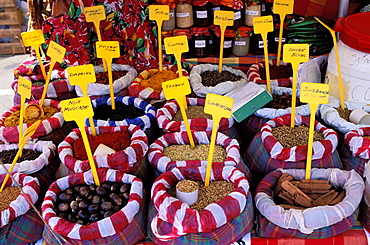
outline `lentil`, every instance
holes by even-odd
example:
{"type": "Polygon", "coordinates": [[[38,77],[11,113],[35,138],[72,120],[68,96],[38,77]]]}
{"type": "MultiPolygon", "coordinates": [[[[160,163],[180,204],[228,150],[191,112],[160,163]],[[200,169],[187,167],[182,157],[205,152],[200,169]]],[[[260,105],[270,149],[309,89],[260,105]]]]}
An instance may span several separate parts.
{"type": "Polygon", "coordinates": [[[18,187],[14,186],[8,186],[10,187],[5,187],[1,193],[0,191],[0,211],[3,211],[7,209],[12,201],[16,200],[16,198],[20,195],[20,191],[18,187]]]}
{"type": "Polygon", "coordinates": [[[121,121],[125,119],[132,119],[145,115],[144,111],[132,105],[126,105],[122,103],[118,102],[115,103],[116,109],[112,111],[111,105],[104,104],[94,108],[94,114],[93,118],[96,119],[104,120],[108,121],[121,121]]]}
{"type": "Polygon", "coordinates": [[[223,71],[220,73],[217,71],[206,71],[202,73],[201,74],[202,84],[205,86],[211,86],[211,87],[215,86],[220,83],[227,81],[238,81],[242,79],[242,77],[240,76],[235,75],[228,71],[223,71]]]}
{"type": "MultiPolygon", "coordinates": [[[[280,66],[269,66],[270,78],[270,79],[287,78],[292,77],[293,75],[293,73],[292,68],[290,64],[286,65],[280,66]]],[[[262,80],[266,80],[266,71],[265,67],[261,67],[259,70],[259,73],[262,80]]]]}
{"type": "MultiPolygon", "coordinates": [[[[178,161],[195,160],[199,160],[204,161],[208,160],[209,148],[209,144],[201,144],[199,145],[195,145],[195,147],[194,148],[189,145],[172,145],[165,148],[163,154],[171,159],[171,161],[178,161]]],[[[224,162],[226,157],[226,153],[225,149],[221,146],[217,145],[215,145],[213,158],[213,162],[224,162]]]]}
{"type": "MultiPolygon", "coordinates": [[[[43,153],[38,151],[27,149],[22,149],[22,155],[18,158],[17,162],[21,162],[27,160],[34,160],[40,156],[43,153]]],[[[11,163],[16,155],[18,151],[18,149],[13,149],[11,150],[5,150],[0,152],[0,159],[5,163],[11,163]]]]}
{"type": "MultiPolygon", "coordinates": [[[[188,110],[187,108],[186,113],[188,119],[201,118],[205,118],[212,119],[212,115],[204,113],[204,106],[188,106],[188,110]]],[[[183,121],[182,114],[180,110],[178,110],[174,116],[173,119],[173,121],[183,121]]]]}
{"type": "MultiPolygon", "coordinates": [[[[109,84],[108,72],[101,72],[96,74],[96,83],[107,84],[109,84]]],[[[112,80],[113,82],[126,75],[127,73],[127,71],[112,71],[112,80]]]]}
{"type": "Polygon", "coordinates": [[[340,107],[335,109],[337,110],[337,111],[340,117],[344,119],[349,122],[350,121],[349,119],[350,113],[351,115],[352,110],[349,110],[345,108],[346,109],[343,109],[340,107]]]}
{"type": "MultiPolygon", "coordinates": [[[[196,210],[200,212],[206,207],[210,204],[214,203],[221,200],[235,190],[234,184],[230,182],[222,180],[214,180],[216,181],[211,181],[208,187],[204,187],[204,182],[200,181],[194,181],[197,183],[199,187],[198,196],[198,201],[188,207],[196,210]]],[[[174,187],[167,189],[167,192],[172,196],[176,198],[176,189],[177,188],[174,187]]]]}
{"type": "Polygon", "coordinates": [[[176,186],[177,189],[182,192],[189,193],[196,191],[199,187],[197,183],[193,181],[189,180],[181,180],[183,181],[179,181],[176,186]]]}
{"type": "MultiPolygon", "coordinates": [[[[289,126],[281,126],[272,128],[272,133],[276,140],[280,142],[281,143],[283,147],[288,148],[299,145],[307,145],[308,139],[308,137],[309,127],[308,127],[304,125],[298,125],[293,128],[289,126]]],[[[324,140],[324,137],[322,133],[315,130],[314,133],[314,141],[319,141],[324,140]]]]}
{"type": "MultiPolygon", "coordinates": [[[[272,95],[273,98],[274,99],[264,106],[264,108],[285,109],[291,107],[292,99],[292,95],[289,95],[285,93],[281,94],[283,95],[272,95]]],[[[297,96],[296,101],[296,106],[300,106],[305,104],[304,102],[303,104],[297,96]]]]}
{"type": "MultiPolygon", "coordinates": [[[[30,124],[28,123],[33,123],[39,120],[45,120],[51,117],[56,113],[58,112],[58,109],[53,107],[47,106],[42,106],[44,112],[44,116],[30,119],[24,118],[23,123],[30,124]]],[[[19,126],[20,112],[19,110],[13,113],[5,119],[4,124],[5,127],[10,127],[19,126]]]]}

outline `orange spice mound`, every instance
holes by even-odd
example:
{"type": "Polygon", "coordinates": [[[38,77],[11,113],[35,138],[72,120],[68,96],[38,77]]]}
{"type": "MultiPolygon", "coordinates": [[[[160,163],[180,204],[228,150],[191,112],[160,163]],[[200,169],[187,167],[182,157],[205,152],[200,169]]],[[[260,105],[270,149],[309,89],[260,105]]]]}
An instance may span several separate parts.
{"type": "MultiPolygon", "coordinates": [[[[30,119],[24,118],[23,123],[29,124],[27,123],[33,123],[37,121],[38,120],[44,120],[48,119],[58,112],[58,109],[53,107],[47,106],[42,106],[44,112],[44,116],[42,117],[34,118],[30,119]]],[[[5,119],[4,124],[5,127],[12,127],[17,126],[19,125],[20,117],[20,110],[16,111],[5,119]]]]}
{"type": "Polygon", "coordinates": [[[149,87],[157,91],[162,91],[162,83],[169,80],[176,79],[177,77],[177,76],[173,71],[169,70],[162,70],[151,76],[149,79],[141,81],[141,85],[145,87],[149,87]]]}

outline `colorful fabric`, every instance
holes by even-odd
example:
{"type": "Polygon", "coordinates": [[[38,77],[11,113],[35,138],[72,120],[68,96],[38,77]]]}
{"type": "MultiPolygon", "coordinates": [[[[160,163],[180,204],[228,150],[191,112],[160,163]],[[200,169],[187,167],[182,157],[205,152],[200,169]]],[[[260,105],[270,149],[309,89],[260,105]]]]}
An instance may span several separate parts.
{"type": "MultiPolygon", "coordinates": [[[[159,69],[155,68],[157,69],[151,69],[142,71],[135,79],[128,88],[129,92],[129,95],[135,97],[143,99],[152,99],[154,100],[165,99],[165,96],[163,91],[157,91],[149,87],[145,87],[141,85],[141,81],[148,79],[153,75],[159,72],[159,69]]],[[[169,65],[171,66],[165,66],[164,65],[163,70],[171,70],[177,74],[178,74],[178,70],[177,66],[173,65],[169,65]]],[[[182,72],[183,76],[184,76],[188,77],[188,73],[183,68],[182,72]]]]}
{"type": "Polygon", "coordinates": [[[212,0],[193,0],[193,1],[192,5],[195,6],[203,6],[207,4],[208,3],[212,3],[212,0]]]}
{"type": "MultiPolygon", "coordinates": [[[[22,189],[25,194],[21,193],[19,195],[15,200],[10,203],[8,208],[0,212],[0,228],[1,228],[9,224],[16,218],[24,214],[33,207],[28,203],[27,198],[29,198],[34,205],[38,199],[39,195],[40,188],[39,183],[37,179],[32,177],[25,174],[17,173],[13,173],[12,175],[17,183],[19,183],[22,187],[22,189]],[[27,199],[25,196],[26,193],[27,199]]],[[[12,186],[16,186],[16,183],[10,177],[4,187],[12,186]]],[[[3,182],[7,174],[2,174],[0,177],[0,183],[4,183],[3,182]]]]}
{"type": "Polygon", "coordinates": [[[342,144],[342,145],[338,151],[340,155],[342,163],[343,163],[343,168],[346,170],[350,170],[354,169],[357,172],[362,176],[364,174],[365,164],[370,160],[368,159],[364,159],[360,157],[356,156],[353,156],[352,152],[348,147],[346,144],[342,144]]]}
{"type": "Polygon", "coordinates": [[[238,10],[243,9],[244,5],[243,1],[241,0],[221,0],[220,3],[221,5],[229,7],[233,9],[238,10]]]}
{"type": "MultiPolygon", "coordinates": [[[[39,141],[35,143],[26,143],[22,149],[26,149],[36,151],[42,153],[36,159],[32,160],[25,160],[21,162],[16,162],[13,166],[12,173],[17,173],[15,172],[26,174],[30,174],[41,170],[45,165],[46,167],[55,155],[56,147],[52,142],[48,141],[39,141]]],[[[14,150],[19,150],[19,144],[0,144],[0,152],[14,150]]],[[[8,168],[6,169],[10,169],[12,162],[2,162],[8,168]]],[[[7,172],[4,168],[0,168],[0,174],[6,174],[7,172]]]]}
{"type": "Polygon", "coordinates": [[[38,171],[29,175],[33,177],[37,178],[40,184],[40,192],[39,196],[42,197],[41,201],[42,201],[45,194],[51,184],[51,183],[55,181],[55,174],[60,164],[60,160],[58,156],[56,155],[50,162],[49,164],[38,171]]]}
{"type": "MultiPolygon", "coordinates": [[[[233,219],[222,226],[212,231],[208,232],[187,234],[178,238],[166,241],[162,241],[155,237],[151,230],[152,229],[148,229],[148,234],[149,238],[157,244],[162,245],[168,244],[179,245],[226,245],[230,244],[239,240],[252,229],[253,225],[254,216],[253,212],[253,203],[251,194],[248,192],[247,196],[246,205],[243,211],[237,216],[233,219]]],[[[163,221],[159,221],[158,228],[161,234],[166,234],[171,232],[172,226],[170,223],[163,221]]],[[[149,211],[148,228],[154,218],[158,213],[152,202],[149,205],[149,211]]]]}
{"type": "MultiPolygon", "coordinates": [[[[137,125],[130,124],[129,126],[111,127],[112,126],[103,127],[105,126],[95,127],[97,135],[109,132],[124,132],[130,135],[130,144],[127,148],[105,156],[93,156],[94,162],[98,168],[112,168],[126,173],[132,170],[135,164],[139,164],[142,159],[145,155],[148,149],[148,139],[144,132],[137,125]]],[[[62,162],[70,169],[77,173],[84,172],[90,169],[90,164],[88,159],[84,160],[79,160],[74,157],[74,150],[73,145],[81,137],[81,130],[77,127],[69,134],[63,142],[59,144],[58,149],[59,156],[62,162]]],[[[85,130],[88,135],[92,135],[92,129],[86,127],[85,130]]]]}
{"type": "Polygon", "coordinates": [[[325,179],[329,180],[334,184],[343,188],[346,190],[346,196],[343,201],[333,206],[308,208],[303,211],[298,211],[294,214],[292,209],[286,210],[275,204],[272,198],[274,186],[282,173],[289,173],[297,180],[305,178],[305,170],[287,169],[281,169],[271,172],[264,178],[258,186],[255,200],[257,211],[257,223],[256,232],[259,236],[264,237],[278,238],[285,237],[292,237],[310,239],[317,239],[330,237],[343,232],[352,227],[356,220],[359,212],[359,205],[364,187],[363,179],[355,172],[349,172],[336,169],[317,169],[313,168],[311,172],[311,178],[316,179],[325,179]],[[291,228],[284,228],[280,225],[276,223],[279,217],[282,219],[287,218],[283,225],[294,227],[300,227],[295,229],[291,228]],[[301,217],[301,223],[297,220],[301,217]]]}
{"type": "Polygon", "coordinates": [[[209,36],[211,35],[209,31],[209,27],[192,27],[191,30],[191,35],[194,36],[200,36],[202,35],[209,36]]]}
{"type": "Polygon", "coordinates": [[[191,39],[191,30],[189,29],[184,29],[176,28],[172,30],[172,36],[180,36],[184,35],[189,39],[191,39]]]}
{"type": "MultiPolygon", "coordinates": [[[[75,224],[58,217],[53,208],[54,204],[57,199],[57,195],[70,186],[84,183],[89,184],[93,184],[94,182],[91,171],[72,175],[59,179],[50,186],[42,204],[42,213],[43,217],[53,230],[60,235],[71,239],[82,240],[94,240],[91,242],[98,242],[100,241],[95,239],[106,238],[125,231],[125,230],[133,220],[144,223],[143,221],[138,221],[136,216],[139,212],[141,206],[144,206],[143,200],[144,194],[142,181],[136,177],[116,170],[100,168],[97,172],[101,183],[105,181],[121,182],[131,184],[131,187],[128,204],[115,214],[86,226],[86,225],[75,224]]],[[[137,236],[136,239],[132,239],[128,244],[132,244],[142,238],[137,236]]],[[[127,237],[122,241],[122,242],[126,241],[127,237]]]]}
{"type": "MultiPolygon", "coordinates": [[[[276,140],[272,133],[272,128],[282,126],[290,126],[291,116],[292,115],[289,114],[273,119],[269,121],[262,127],[261,132],[261,136],[263,144],[266,150],[270,153],[271,157],[278,160],[289,161],[301,161],[306,159],[307,153],[307,145],[304,146],[300,145],[289,148],[284,148],[281,143],[276,140]]],[[[322,133],[324,136],[324,140],[318,141],[314,141],[312,145],[313,148],[312,153],[312,160],[321,159],[330,155],[334,152],[338,144],[338,138],[337,133],[333,130],[325,127],[317,121],[315,121],[315,130],[322,133]]],[[[295,118],[295,125],[304,125],[309,127],[310,123],[310,118],[296,115],[295,118]]]]}
{"type": "MultiPolygon", "coordinates": [[[[186,131],[180,131],[182,132],[166,133],[161,137],[157,139],[154,143],[150,145],[147,156],[150,163],[153,167],[157,169],[161,172],[165,172],[170,170],[176,167],[194,167],[207,166],[207,161],[194,160],[180,161],[173,161],[168,157],[164,155],[164,150],[167,146],[174,145],[190,144],[188,136],[186,131]]],[[[236,166],[240,161],[239,145],[237,141],[219,132],[218,131],[215,144],[221,146],[225,149],[226,153],[226,157],[223,163],[226,166],[236,166]]],[[[195,144],[210,144],[211,137],[212,131],[192,131],[192,136],[195,144]]]]}
{"type": "Polygon", "coordinates": [[[318,16],[322,17],[325,21],[327,23],[333,21],[338,18],[338,13],[339,3],[338,1],[328,0],[302,0],[299,5],[297,4],[294,6],[293,13],[304,16],[318,16]]]}
{"type": "Polygon", "coordinates": [[[51,132],[51,133],[44,136],[39,137],[38,139],[40,140],[47,141],[51,141],[57,146],[61,143],[70,132],[75,128],[77,128],[77,125],[75,121],[69,121],[63,123],[62,127],[56,129],[51,132]]]}
{"type": "Polygon", "coordinates": [[[200,212],[190,208],[187,204],[169,195],[165,190],[175,185],[179,181],[185,179],[204,181],[206,168],[204,167],[183,167],[175,168],[163,174],[154,181],[152,188],[151,195],[153,203],[158,213],[153,219],[150,224],[151,230],[156,238],[162,241],[166,241],[174,239],[190,233],[209,232],[214,230],[224,225],[239,215],[244,209],[247,203],[247,194],[249,190],[249,184],[243,173],[231,166],[225,166],[216,164],[212,164],[211,180],[226,180],[235,184],[235,190],[223,199],[206,207],[200,212]],[[172,227],[171,231],[166,234],[160,234],[158,226],[161,221],[169,222],[172,227]]]}
{"type": "Polygon", "coordinates": [[[349,132],[345,135],[345,143],[352,153],[353,156],[362,158],[363,159],[368,160],[370,157],[370,138],[364,137],[365,136],[370,136],[370,128],[368,128],[364,127],[356,130],[353,130],[349,132]]]}
{"type": "Polygon", "coordinates": [[[239,38],[242,37],[249,37],[251,36],[253,32],[253,28],[251,27],[245,26],[243,26],[239,28],[235,31],[235,37],[239,38]]]}
{"type": "MultiPolygon", "coordinates": [[[[50,133],[54,130],[61,127],[64,123],[64,119],[59,102],[45,98],[44,102],[44,106],[50,106],[58,109],[58,112],[51,117],[47,119],[42,121],[38,127],[35,132],[30,138],[33,139],[46,135],[50,133]]],[[[20,105],[16,105],[2,114],[0,118],[0,141],[5,143],[18,142],[19,140],[19,126],[7,127],[4,126],[5,119],[11,115],[15,112],[20,110],[20,105]]],[[[23,130],[25,130],[33,124],[27,124],[23,123],[23,130]]],[[[27,102],[27,104],[38,104],[41,102],[38,100],[34,101],[27,102]]]]}
{"type": "MultiPolygon", "coordinates": [[[[261,62],[251,66],[247,73],[248,79],[250,81],[252,81],[258,84],[267,84],[267,80],[262,80],[260,74],[259,70],[265,67],[265,62],[261,62]]],[[[286,78],[270,79],[270,84],[273,85],[281,87],[291,87],[292,83],[292,77],[288,78],[286,78]]],[[[276,60],[273,60],[269,59],[269,65],[272,66],[276,66],[276,60]]],[[[279,63],[282,65],[286,65],[287,64],[283,62],[279,63]]]]}
{"type": "Polygon", "coordinates": [[[176,8],[176,0],[155,0],[156,3],[162,5],[167,5],[171,8],[169,9],[172,9],[176,8]]]}
{"type": "MultiPolygon", "coordinates": [[[[255,180],[257,182],[263,178],[266,174],[279,168],[290,169],[305,169],[306,165],[306,158],[299,161],[288,161],[280,160],[272,158],[268,150],[263,146],[262,137],[262,132],[259,132],[254,138],[243,157],[244,161],[251,171],[255,180]]],[[[312,160],[312,168],[337,168],[341,169],[343,168],[341,160],[338,153],[335,149],[334,152],[327,156],[319,159],[312,160]]]]}
{"type": "MultiPolygon", "coordinates": [[[[171,132],[186,131],[186,129],[184,121],[174,121],[172,120],[176,113],[180,111],[180,108],[176,100],[173,100],[166,102],[162,108],[158,109],[156,117],[159,128],[163,129],[166,132],[171,132]]],[[[213,122],[211,119],[203,118],[196,118],[192,119],[187,119],[191,130],[202,131],[212,131],[213,126],[213,122]]],[[[218,131],[226,130],[234,124],[234,120],[231,116],[230,118],[222,118],[220,121],[218,131]]],[[[205,98],[186,98],[188,106],[205,106],[205,98]]]]}
{"type": "MultiPolygon", "coordinates": [[[[121,121],[107,121],[99,119],[93,119],[95,126],[126,126],[132,124],[139,126],[140,128],[144,130],[148,129],[152,126],[155,121],[155,117],[156,113],[155,109],[152,105],[141,99],[133,97],[127,96],[122,97],[115,97],[115,102],[130,106],[134,106],[144,111],[145,115],[136,118],[130,119],[125,119],[121,121]]],[[[111,105],[111,101],[110,97],[105,97],[95,100],[93,100],[92,103],[93,108],[96,108],[101,105],[111,105]]],[[[85,122],[86,126],[90,126],[90,122],[87,118],[85,122]]]]}

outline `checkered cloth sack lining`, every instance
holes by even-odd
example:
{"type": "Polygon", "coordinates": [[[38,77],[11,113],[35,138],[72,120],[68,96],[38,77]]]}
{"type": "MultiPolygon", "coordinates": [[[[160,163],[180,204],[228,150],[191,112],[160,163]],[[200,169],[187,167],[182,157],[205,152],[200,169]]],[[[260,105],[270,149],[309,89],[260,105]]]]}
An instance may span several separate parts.
{"type": "MultiPolygon", "coordinates": [[[[248,79],[250,81],[254,82],[258,84],[267,84],[267,82],[266,80],[262,80],[259,72],[260,68],[264,68],[265,66],[265,62],[260,62],[262,63],[258,63],[251,66],[247,73],[248,79]]],[[[292,84],[292,77],[288,78],[285,78],[271,79],[269,84],[282,87],[290,87],[292,84]]],[[[271,60],[270,58],[269,63],[269,64],[273,66],[277,64],[276,62],[278,61],[274,60],[271,60]]],[[[283,62],[279,63],[282,65],[286,65],[287,64],[283,62]]]]}
{"type": "Polygon", "coordinates": [[[278,169],[268,174],[260,183],[257,188],[255,200],[257,211],[257,227],[256,231],[259,236],[274,238],[291,237],[313,239],[325,238],[330,237],[343,232],[351,227],[356,221],[359,209],[358,209],[364,190],[364,184],[361,177],[354,171],[345,171],[337,169],[320,169],[312,168],[311,173],[311,179],[325,179],[330,181],[330,183],[336,187],[343,187],[346,191],[346,198],[341,202],[332,206],[323,206],[305,209],[304,211],[298,211],[294,209],[285,210],[280,206],[275,204],[271,197],[273,188],[282,173],[290,173],[296,180],[305,179],[305,170],[289,169],[278,169]]]}
{"type": "Polygon", "coordinates": [[[178,181],[186,179],[204,181],[206,168],[204,167],[185,167],[175,168],[161,175],[153,184],[151,195],[152,200],[158,213],[151,222],[151,229],[154,235],[160,240],[170,240],[184,235],[190,233],[209,232],[227,223],[239,215],[245,209],[247,194],[249,190],[249,184],[243,173],[234,167],[230,166],[221,166],[216,163],[212,165],[211,180],[225,180],[234,183],[235,190],[223,199],[215,203],[208,205],[204,210],[200,212],[190,209],[188,205],[169,195],[165,190],[175,185],[178,181]],[[159,234],[158,225],[161,220],[168,222],[173,225],[171,233],[167,234],[159,234]]]}
{"type": "MultiPolygon", "coordinates": [[[[130,146],[118,152],[104,156],[93,156],[95,164],[100,168],[110,168],[119,170],[125,172],[129,172],[135,164],[138,164],[145,155],[148,149],[148,140],[146,134],[137,125],[130,124],[129,126],[111,127],[96,127],[96,131],[97,135],[109,132],[125,132],[131,136],[130,146]]],[[[89,160],[77,160],[74,156],[73,146],[76,140],[82,137],[80,128],[76,128],[68,135],[64,141],[59,144],[58,149],[59,156],[63,164],[76,173],[84,172],[90,169],[89,160]]],[[[86,133],[90,135],[92,134],[92,129],[85,127],[86,133]]]]}
{"type": "MultiPolygon", "coordinates": [[[[269,121],[262,127],[261,132],[261,136],[263,144],[266,150],[270,153],[271,157],[278,160],[291,161],[301,161],[306,159],[307,155],[307,145],[304,146],[300,145],[289,148],[284,148],[274,137],[272,133],[272,127],[285,126],[290,125],[291,116],[289,114],[278,118],[273,119],[269,121]]],[[[324,140],[320,141],[314,141],[312,145],[313,149],[312,160],[324,158],[332,154],[335,150],[338,144],[338,138],[337,133],[333,130],[325,127],[321,124],[315,120],[315,130],[321,132],[324,136],[324,140]]],[[[300,116],[296,115],[295,120],[295,125],[304,125],[309,126],[310,121],[309,117],[300,116]]]]}
{"type": "MultiPolygon", "coordinates": [[[[26,213],[32,207],[28,202],[24,194],[20,193],[16,199],[10,203],[9,207],[3,211],[0,212],[0,228],[8,224],[13,220],[18,217],[26,213]]],[[[39,182],[36,178],[23,174],[17,173],[12,174],[14,178],[22,187],[23,192],[25,193],[27,197],[31,200],[34,205],[38,199],[40,189],[39,182]]],[[[5,186],[17,186],[10,177],[5,186]]],[[[2,174],[4,175],[0,175],[0,184],[4,181],[6,174],[2,174]]]]}
{"type": "MultiPolygon", "coordinates": [[[[163,90],[161,92],[153,89],[149,87],[145,87],[141,85],[141,82],[148,79],[153,75],[159,72],[159,69],[148,69],[150,70],[145,70],[140,73],[131,84],[128,88],[130,97],[131,96],[136,97],[143,99],[153,99],[157,100],[161,99],[165,99],[165,96],[163,90]]],[[[168,65],[170,66],[165,66],[164,65],[163,70],[171,70],[177,74],[178,74],[178,70],[177,66],[173,65],[168,65]]],[[[188,77],[188,75],[187,71],[183,69],[182,72],[183,76],[188,77]]]]}
{"type": "Polygon", "coordinates": [[[356,156],[353,156],[352,152],[348,147],[346,144],[342,144],[339,151],[338,151],[340,155],[342,163],[343,163],[343,168],[346,170],[350,170],[354,169],[357,172],[362,176],[364,172],[365,166],[369,160],[370,159],[364,159],[360,157],[356,156]]]}
{"type": "Polygon", "coordinates": [[[355,157],[360,157],[360,158],[368,160],[370,157],[370,138],[366,138],[362,136],[370,136],[370,127],[366,127],[355,130],[353,130],[349,132],[345,135],[345,142],[347,146],[355,157]]]}
{"type": "MultiPolygon", "coordinates": [[[[46,135],[50,133],[54,130],[61,127],[64,122],[64,118],[61,112],[61,108],[58,101],[46,99],[44,101],[44,106],[50,106],[58,109],[59,112],[55,114],[51,117],[47,119],[42,121],[35,132],[30,138],[33,139],[46,135]]],[[[20,110],[20,105],[17,105],[8,110],[1,115],[0,120],[0,141],[5,142],[3,143],[18,142],[19,140],[19,126],[7,127],[3,126],[6,118],[13,114],[15,112],[20,110]]],[[[25,130],[33,124],[23,124],[23,130],[25,130]]],[[[27,102],[27,104],[39,104],[41,101],[33,101],[31,102],[27,102]]]]}
{"type": "MultiPolygon", "coordinates": [[[[23,148],[24,149],[35,150],[33,151],[41,152],[40,156],[33,160],[25,160],[21,162],[18,162],[13,166],[12,173],[18,172],[20,173],[29,174],[34,173],[40,170],[45,166],[49,164],[55,155],[56,147],[52,142],[48,141],[39,141],[35,143],[26,143],[23,148]]],[[[19,144],[0,144],[0,152],[4,151],[15,150],[19,150],[19,144]]],[[[9,169],[12,162],[4,162],[5,166],[9,169]]],[[[6,174],[6,171],[2,168],[0,168],[0,174],[6,174]]]]}
{"type": "MultiPolygon", "coordinates": [[[[130,124],[134,124],[137,125],[144,130],[149,129],[152,125],[155,120],[156,113],[155,109],[152,105],[141,99],[133,97],[127,96],[122,97],[115,97],[115,103],[121,103],[127,105],[131,105],[136,107],[144,111],[145,115],[132,119],[127,119],[120,121],[106,121],[98,119],[93,119],[95,126],[126,126],[130,124]]],[[[92,101],[93,108],[106,104],[107,105],[111,105],[111,101],[110,97],[105,97],[107,98],[102,98],[92,101]]],[[[90,123],[88,119],[86,119],[85,124],[90,127],[90,123]]]]}
{"type": "Polygon", "coordinates": [[[135,217],[143,203],[143,184],[141,180],[132,175],[126,174],[116,170],[101,168],[96,170],[97,172],[101,183],[105,181],[122,182],[131,184],[131,188],[127,205],[119,211],[108,217],[88,225],[83,225],[72,223],[57,216],[53,208],[55,202],[59,193],[71,186],[84,183],[89,184],[93,184],[94,182],[91,171],[71,175],[57,180],[50,186],[42,204],[42,213],[43,217],[50,226],[52,230],[61,235],[73,239],[86,240],[90,240],[102,238],[114,235],[125,229],[135,217]]]}
{"type": "Polygon", "coordinates": [[[209,86],[204,86],[202,83],[202,79],[201,74],[206,71],[218,71],[218,65],[206,64],[201,64],[193,67],[190,73],[190,83],[193,90],[196,95],[202,97],[206,97],[206,94],[211,93],[222,95],[227,93],[243,85],[248,82],[247,77],[245,73],[239,70],[226,66],[222,66],[222,71],[228,71],[233,74],[242,77],[242,79],[238,81],[227,81],[220,83],[213,87],[209,86]]]}
{"type": "MultiPolygon", "coordinates": [[[[187,132],[184,131],[180,132],[168,133],[157,139],[154,143],[150,145],[148,153],[148,159],[152,166],[157,169],[161,172],[165,172],[170,170],[175,167],[192,167],[207,166],[207,161],[194,160],[182,161],[173,161],[168,157],[164,155],[164,148],[171,145],[179,145],[190,144],[187,132]]],[[[229,137],[223,134],[218,132],[217,135],[215,144],[223,147],[226,151],[226,157],[223,163],[226,166],[236,166],[240,161],[239,145],[236,140],[229,137]]],[[[210,144],[210,142],[212,131],[192,131],[192,134],[195,144],[210,144]]]]}
{"type": "MultiPolygon", "coordinates": [[[[240,214],[230,221],[224,225],[209,232],[199,233],[193,233],[189,234],[170,240],[162,241],[155,237],[150,229],[148,229],[148,236],[151,240],[157,244],[162,245],[177,245],[181,244],[194,245],[226,245],[230,244],[239,240],[253,228],[254,220],[254,214],[252,196],[249,191],[247,195],[246,205],[244,209],[240,214]]],[[[165,233],[170,233],[172,228],[171,224],[162,220],[159,220],[158,225],[158,229],[161,234],[165,233]]],[[[149,205],[149,213],[148,224],[152,223],[152,219],[159,213],[151,202],[149,205]]]]}
{"type": "MultiPolygon", "coordinates": [[[[127,88],[136,77],[137,76],[137,72],[135,69],[128,65],[112,64],[112,71],[128,71],[125,75],[114,81],[113,82],[113,88],[114,94],[118,93],[125,88],[127,88]]],[[[109,84],[105,84],[94,82],[96,83],[89,83],[88,86],[88,96],[91,97],[91,96],[104,95],[109,96],[110,92],[110,86],[109,84]]],[[[76,85],[78,86],[75,87],[77,95],[81,97],[84,96],[80,86],[76,85]]],[[[96,66],[94,67],[95,73],[99,73],[104,72],[104,68],[101,66],[96,66]]]]}
{"type": "MultiPolygon", "coordinates": [[[[159,128],[161,128],[166,132],[171,132],[186,131],[186,129],[184,121],[172,121],[174,116],[180,109],[178,104],[175,100],[171,100],[165,104],[162,108],[157,111],[156,117],[159,128]]],[[[211,119],[203,118],[195,118],[193,119],[188,119],[189,125],[191,130],[204,131],[212,131],[213,123],[211,119]]],[[[220,121],[218,131],[226,130],[231,127],[235,123],[232,117],[229,118],[222,118],[220,121]]],[[[187,104],[191,106],[199,105],[200,106],[204,106],[206,100],[202,98],[187,98],[187,104]]]]}

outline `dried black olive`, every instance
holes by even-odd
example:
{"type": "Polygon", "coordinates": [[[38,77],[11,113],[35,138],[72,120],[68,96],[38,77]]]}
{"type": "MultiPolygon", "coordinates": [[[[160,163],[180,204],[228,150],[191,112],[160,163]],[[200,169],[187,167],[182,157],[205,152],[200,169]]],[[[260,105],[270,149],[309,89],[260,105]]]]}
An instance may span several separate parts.
{"type": "Polygon", "coordinates": [[[111,192],[115,192],[115,193],[119,192],[120,189],[120,185],[116,183],[114,183],[111,187],[111,189],[110,187],[111,192]]]}
{"type": "Polygon", "coordinates": [[[93,196],[91,201],[93,204],[97,204],[100,203],[100,197],[96,195],[94,196],[93,196]]]}
{"type": "Polygon", "coordinates": [[[106,211],[105,213],[104,211],[103,217],[105,218],[109,217],[114,213],[111,211],[106,211]]]}
{"type": "Polygon", "coordinates": [[[120,206],[114,206],[113,212],[115,212],[113,213],[117,212],[122,209],[120,206]]]}
{"type": "Polygon", "coordinates": [[[107,197],[101,197],[100,202],[101,203],[108,201],[109,201],[109,198],[107,197]]]}
{"type": "Polygon", "coordinates": [[[123,200],[117,195],[112,198],[112,199],[115,204],[119,206],[121,206],[123,204],[123,200]]]}
{"type": "Polygon", "coordinates": [[[87,200],[91,201],[93,197],[93,195],[89,195],[88,197],[87,195],[87,200]]]}
{"type": "Polygon", "coordinates": [[[67,188],[65,191],[65,193],[72,195],[74,194],[74,190],[71,188],[67,188]]]}
{"type": "Polygon", "coordinates": [[[88,203],[85,201],[81,201],[79,204],[79,208],[82,209],[86,209],[88,207],[88,203]]]}
{"type": "Polygon", "coordinates": [[[70,207],[68,203],[60,203],[58,206],[58,211],[61,212],[66,212],[70,210],[70,207]]]}
{"type": "Polygon", "coordinates": [[[83,224],[85,223],[81,220],[77,220],[76,224],[84,225],[83,224]]]}
{"type": "Polygon", "coordinates": [[[104,181],[101,185],[101,187],[105,188],[106,190],[110,190],[112,183],[107,181],[105,183],[104,181]]]}
{"type": "Polygon", "coordinates": [[[72,195],[70,194],[65,193],[61,193],[59,196],[59,200],[61,200],[63,202],[70,202],[72,199],[72,195]]]}
{"type": "Polygon", "coordinates": [[[130,188],[128,184],[124,183],[123,183],[120,189],[120,192],[123,193],[127,192],[129,189],[130,188]]]}
{"type": "Polygon", "coordinates": [[[111,202],[103,202],[101,205],[101,209],[106,211],[109,210],[113,209],[113,203],[111,202]]]}
{"type": "Polygon", "coordinates": [[[85,196],[85,197],[89,195],[89,192],[91,190],[87,187],[86,186],[82,186],[79,190],[79,192],[81,196],[85,196]]]}
{"type": "Polygon", "coordinates": [[[82,197],[78,195],[78,197],[77,195],[75,199],[78,203],[79,202],[83,201],[83,198],[82,197]]]}
{"type": "Polygon", "coordinates": [[[66,213],[60,213],[59,216],[61,218],[67,220],[68,217],[66,213]]]}
{"type": "Polygon", "coordinates": [[[99,220],[100,218],[100,217],[98,213],[94,213],[93,215],[92,213],[89,219],[91,222],[95,222],[99,220]]]}
{"type": "Polygon", "coordinates": [[[88,207],[88,211],[91,213],[97,213],[99,210],[99,204],[92,204],[88,207]]]}
{"type": "Polygon", "coordinates": [[[72,211],[77,211],[79,209],[79,205],[77,201],[72,201],[70,204],[70,209],[71,207],[72,211]]]}
{"type": "Polygon", "coordinates": [[[77,222],[77,218],[75,214],[68,214],[67,218],[70,222],[75,223],[77,222]]]}
{"type": "Polygon", "coordinates": [[[96,188],[96,192],[99,196],[103,196],[106,195],[106,190],[101,186],[96,188]]]}
{"type": "Polygon", "coordinates": [[[90,192],[91,191],[95,192],[97,187],[95,184],[93,184],[89,185],[90,192]]]}
{"type": "Polygon", "coordinates": [[[74,188],[75,191],[78,192],[81,186],[82,185],[75,185],[74,188]]]}
{"type": "Polygon", "coordinates": [[[80,210],[78,213],[78,217],[81,219],[85,220],[89,218],[89,214],[87,210],[80,210]]]}
{"type": "Polygon", "coordinates": [[[123,193],[122,194],[123,198],[126,200],[130,199],[129,198],[129,193],[127,192],[123,193]]]}

